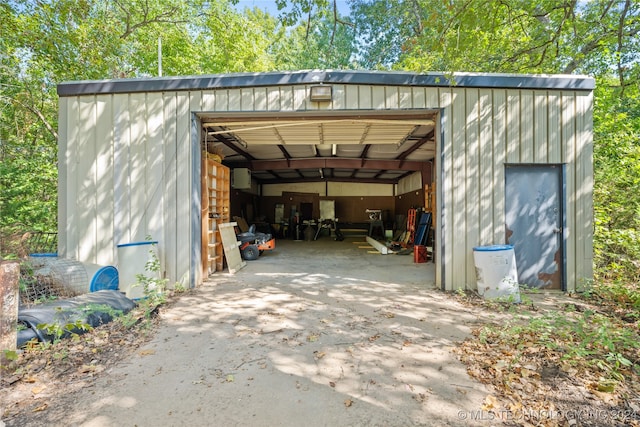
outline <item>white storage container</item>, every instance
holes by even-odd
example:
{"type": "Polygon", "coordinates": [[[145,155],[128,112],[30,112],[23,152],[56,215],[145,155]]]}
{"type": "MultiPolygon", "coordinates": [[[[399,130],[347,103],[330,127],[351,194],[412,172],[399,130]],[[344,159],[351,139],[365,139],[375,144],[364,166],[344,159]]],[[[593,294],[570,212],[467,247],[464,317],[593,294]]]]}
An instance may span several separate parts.
{"type": "Polygon", "coordinates": [[[520,302],[520,297],[516,264],[515,253],[512,245],[491,245],[474,247],[473,251],[476,273],[478,293],[485,298],[491,299],[501,297],[507,298],[511,297],[513,302],[520,302]]]}
{"type": "Polygon", "coordinates": [[[143,241],[117,245],[118,259],[119,283],[120,289],[129,299],[139,299],[145,297],[144,286],[138,283],[137,275],[141,274],[150,277],[155,277],[158,273],[146,269],[147,262],[151,261],[155,255],[157,258],[157,241],[143,241]]]}

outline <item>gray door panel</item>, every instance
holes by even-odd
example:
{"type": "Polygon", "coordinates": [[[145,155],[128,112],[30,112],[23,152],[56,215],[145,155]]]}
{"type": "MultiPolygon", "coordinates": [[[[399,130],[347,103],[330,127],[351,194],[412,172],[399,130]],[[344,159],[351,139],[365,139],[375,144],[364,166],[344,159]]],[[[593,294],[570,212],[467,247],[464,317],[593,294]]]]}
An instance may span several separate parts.
{"type": "Polygon", "coordinates": [[[564,289],[563,212],[563,168],[559,165],[507,165],[505,173],[506,189],[505,210],[507,242],[514,246],[519,282],[530,287],[550,289],[564,289]]]}

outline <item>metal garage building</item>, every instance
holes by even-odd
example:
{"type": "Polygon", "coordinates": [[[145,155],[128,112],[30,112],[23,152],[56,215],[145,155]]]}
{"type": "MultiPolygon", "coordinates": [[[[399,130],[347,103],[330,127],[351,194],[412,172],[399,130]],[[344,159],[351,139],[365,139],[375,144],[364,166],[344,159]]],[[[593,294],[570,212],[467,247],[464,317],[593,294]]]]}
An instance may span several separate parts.
{"type": "Polygon", "coordinates": [[[399,202],[403,195],[424,195],[424,186],[435,184],[435,233],[436,283],[447,290],[476,286],[473,247],[510,242],[515,247],[520,281],[533,286],[573,291],[592,278],[592,112],[594,79],[583,76],[565,76],[347,71],[304,71],[288,72],[67,82],[59,84],[59,256],[92,263],[118,265],[116,245],[152,238],[158,241],[163,272],[170,281],[196,287],[204,279],[201,269],[201,155],[210,142],[221,146],[227,166],[251,170],[253,195],[258,198],[277,196],[284,192],[315,193],[325,197],[350,197],[354,200],[387,196],[399,202]]]}

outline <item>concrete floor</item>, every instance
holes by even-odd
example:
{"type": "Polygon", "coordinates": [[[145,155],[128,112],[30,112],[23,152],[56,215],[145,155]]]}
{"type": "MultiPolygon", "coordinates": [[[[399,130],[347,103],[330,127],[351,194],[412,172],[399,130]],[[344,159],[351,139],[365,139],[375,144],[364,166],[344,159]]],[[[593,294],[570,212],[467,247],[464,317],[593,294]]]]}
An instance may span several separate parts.
{"type": "Polygon", "coordinates": [[[162,325],[153,340],[127,361],[106,373],[90,389],[68,397],[63,419],[52,419],[53,413],[47,414],[49,424],[96,426],[303,426],[341,426],[480,425],[480,421],[469,420],[480,409],[487,390],[468,376],[466,370],[451,351],[479,321],[479,314],[434,288],[434,263],[414,264],[412,255],[380,255],[359,247],[364,238],[351,237],[340,243],[326,237],[310,242],[278,241],[275,251],[268,252],[233,275],[223,272],[215,275],[201,287],[185,295],[162,314],[162,325]]]}
{"type": "Polygon", "coordinates": [[[347,273],[356,276],[361,281],[371,280],[375,281],[394,282],[410,285],[420,285],[430,289],[436,289],[435,280],[435,264],[431,261],[424,263],[414,263],[413,253],[402,255],[382,255],[366,242],[366,235],[347,235],[344,241],[336,241],[327,236],[321,237],[314,241],[297,241],[285,239],[278,239],[276,250],[272,251],[265,251],[259,260],[246,262],[248,270],[261,274],[256,268],[273,273],[292,272],[311,275],[322,273],[330,277],[347,273]]]}

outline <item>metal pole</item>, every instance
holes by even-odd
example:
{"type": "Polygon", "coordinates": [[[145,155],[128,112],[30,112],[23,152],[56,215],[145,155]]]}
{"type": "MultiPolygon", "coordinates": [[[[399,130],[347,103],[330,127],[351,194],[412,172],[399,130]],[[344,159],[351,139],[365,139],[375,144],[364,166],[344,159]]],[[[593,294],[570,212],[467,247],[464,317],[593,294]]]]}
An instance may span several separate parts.
{"type": "Polygon", "coordinates": [[[158,73],[159,77],[162,77],[162,46],[161,37],[159,37],[158,40],[158,73]]]}

